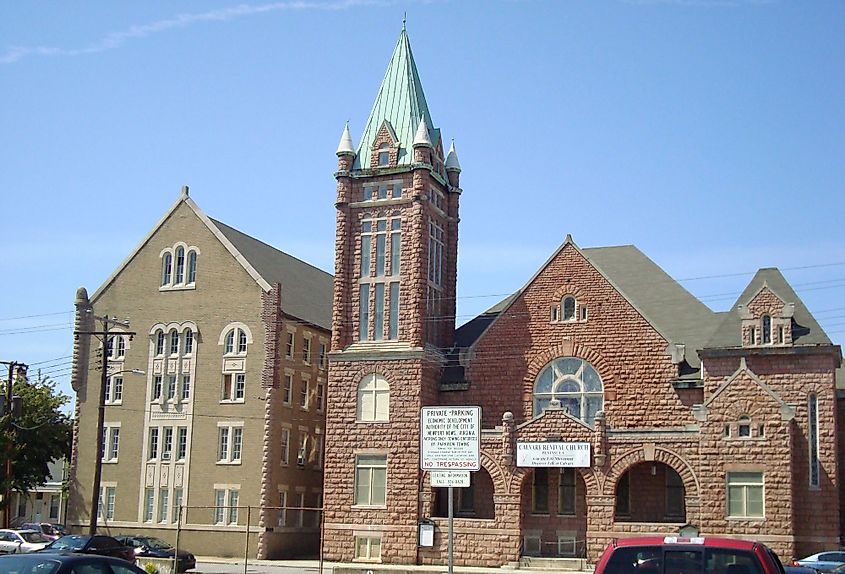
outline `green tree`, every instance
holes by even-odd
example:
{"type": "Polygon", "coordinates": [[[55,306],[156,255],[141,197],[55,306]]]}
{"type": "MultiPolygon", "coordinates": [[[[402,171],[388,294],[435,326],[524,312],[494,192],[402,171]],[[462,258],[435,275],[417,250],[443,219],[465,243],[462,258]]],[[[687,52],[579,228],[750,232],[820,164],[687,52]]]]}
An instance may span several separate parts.
{"type": "MultiPolygon", "coordinates": [[[[13,491],[25,493],[45,483],[49,477],[48,463],[64,457],[69,459],[72,439],[72,419],[60,409],[70,402],[70,398],[57,390],[54,382],[39,372],[32,380],[20,376],[13,383],[13,395],[22,397],[22,415],[13,419],[8,411],[0,419],[0,456],[2,479],[0,483],[0,492],[13,491]],[[10,477],[6,472],[6,461],[11,458],[12,470],[10,477]]],[[[5,392],[5,381],[3,381],[3,392],[5,392]]]]}

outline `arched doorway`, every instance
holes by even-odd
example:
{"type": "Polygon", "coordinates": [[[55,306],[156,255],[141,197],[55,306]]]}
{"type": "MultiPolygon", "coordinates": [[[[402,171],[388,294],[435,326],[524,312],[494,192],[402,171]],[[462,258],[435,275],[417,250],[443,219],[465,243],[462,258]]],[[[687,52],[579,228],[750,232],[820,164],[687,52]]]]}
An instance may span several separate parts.
{"type": "Polygon", "coordinates": [[[680,475],[671,467],[661,462],[649,461],[638,463],[627,469],[620,477],[616,484],[614,518],[615,522],[682,523],[686,521],[685,488],[680,475]]]}
{"type": "Polygon", "coordinates": [[[522,554],[526,556],[561,557],[584,557],[586,553],[586,527],[587,523],[586,486],[579,470],[575,468],[547,468],[537,467],[526,473],[522,486],[521,501],[522,554]]]}

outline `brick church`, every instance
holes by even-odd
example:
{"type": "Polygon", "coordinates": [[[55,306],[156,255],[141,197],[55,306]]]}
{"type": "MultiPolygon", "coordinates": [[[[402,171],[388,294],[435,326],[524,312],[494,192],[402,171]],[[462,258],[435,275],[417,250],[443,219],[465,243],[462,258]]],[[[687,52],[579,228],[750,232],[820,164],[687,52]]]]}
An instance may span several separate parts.
{"type": "Polygon", "coordinates": [[[481,406],[481,469],[471,474],[471,487],[455,489],[455,564],[497,566],[531,556],[596,558],[610,539],[640,534],[724,535],[762,540],[786,559],[839,546],[840,524],[836,375],[842,356],[777,268],[760,269],[728,312],[712,312],[634,246],[580,248],[569,236],[518,292],[458,329],[454,327],[461,167],[453,144],[447,149],[430,113],[406,33],[402,31],[357,148],[347,125],[337,150],[336,255],[326,437],[324,551],[327,560],[413,564],[446,563],[446,501],[443,489],[431,487],[429,474],[420,470],[420,408],[439,405],[481,406]],[[556,449],[585,449],[590,454],[561,465],[547,454],[556,449]],[[419,523],[435,523],[433,546],[418,545],[419,523]]]}

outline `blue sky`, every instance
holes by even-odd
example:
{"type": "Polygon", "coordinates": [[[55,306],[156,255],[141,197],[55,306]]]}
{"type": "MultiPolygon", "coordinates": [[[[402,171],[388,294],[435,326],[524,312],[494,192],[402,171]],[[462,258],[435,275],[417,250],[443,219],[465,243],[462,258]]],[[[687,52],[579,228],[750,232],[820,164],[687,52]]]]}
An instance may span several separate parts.
{"type": "Polygon", "coordinates": [[[0,174],[5,223],[0,249],[4,277],[0,307],[0,360],[22,361],[44,369],[69,393],[73,295],[80,285],[94,292],[189,184],[192,197],[211,216],[331,272],[333,265],[335,151],[345,120],[357,144],[407,11],[407,28],[433,119],[447,140],[454,138],[463,169],[457,321],[462,323],[523,285],[570,232],[579,247],[634,244],[715,311],[729,308],[758,267],[778,266],[836,344],[845,340],[845,232],[842,227],[845,144],[845,2],[740,0],[518,1],[315,1],[305,2],[4,3],[0,9],[0,174]]]}

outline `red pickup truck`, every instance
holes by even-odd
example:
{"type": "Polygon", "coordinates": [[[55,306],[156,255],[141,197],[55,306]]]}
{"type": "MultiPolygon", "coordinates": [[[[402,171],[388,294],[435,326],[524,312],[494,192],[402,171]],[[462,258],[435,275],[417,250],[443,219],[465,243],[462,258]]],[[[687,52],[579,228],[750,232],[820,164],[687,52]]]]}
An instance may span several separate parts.
{"type": "Polygon", "coordinates": [[[784,568],[776,554],[762,543],[745,540],[711,537],[653,537],[638,537],[615,540],[609,544],[596,565],[595,574],[784,574],[784,568]]]}

